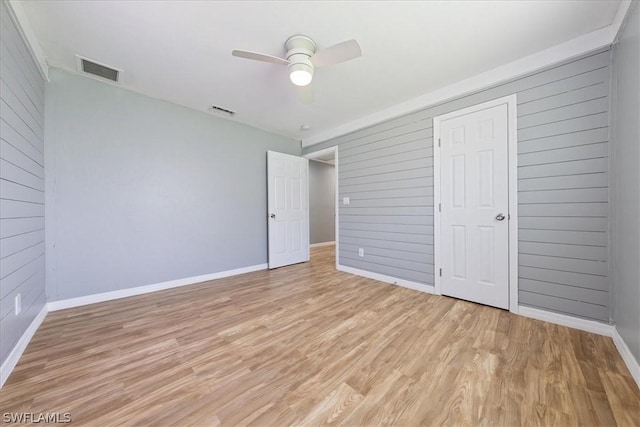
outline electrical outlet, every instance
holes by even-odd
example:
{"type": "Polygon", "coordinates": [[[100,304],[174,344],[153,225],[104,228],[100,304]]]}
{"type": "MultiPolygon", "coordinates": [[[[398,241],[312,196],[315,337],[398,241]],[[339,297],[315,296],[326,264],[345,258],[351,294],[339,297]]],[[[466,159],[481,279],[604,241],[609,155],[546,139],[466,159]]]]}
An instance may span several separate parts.
{"type": "Polygon", "coordinates": [[[16,316],[20,314],[21,310],[21,295],[19,292],[15,297],[15,304],[14,306],[15,310],[15,314],[16,316]]]}
{"type": "Polygon", "coordinates": [[[343,197],[343,204],[345,205],[349,205],[350,203],[350,198],[348,197],[343,197]]]}
{"type": "Polygon", "coordinates": [[[359,248],[358,250],[358,254],[360,257],[364,257],[364,250],[363,248],[359,248]]]}

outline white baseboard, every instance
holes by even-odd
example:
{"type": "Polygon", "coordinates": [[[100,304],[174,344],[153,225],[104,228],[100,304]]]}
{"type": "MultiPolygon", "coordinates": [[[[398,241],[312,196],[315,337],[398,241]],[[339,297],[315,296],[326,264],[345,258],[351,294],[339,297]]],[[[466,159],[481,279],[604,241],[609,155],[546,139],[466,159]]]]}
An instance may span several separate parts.
{"type": "Polygon", "coordinates": [[[325,242],[310,244],[310,248],[335,245],[335,241],[327,241],[329,242],[325,242]]]}
{"type": "Polygon", "coordinates": [[[0,388],[2,387],[10,375],[29,343],[48,313],[47,305],[46,303],[20,338],[0,368],[0,388]]]}
{"type": "Polygon", "coordinates": [[[549,322],[552,323],[605,336],[611,337],[615,326],[595,321],[570,316],[535,308],[521,305],[520,304],[518,314],[527,317],[549,322]]]}
{"type": "Polygon", "coordinates": [[[636,383],[640,388],[640,365],[639,361],[635,359],[629,348],[615,327],[612,334],[613,341],[617,349],[629,370],[636,383]]]}
{"type": "Polygon", "coordinates": [[[241,268],[203,275],[180,279],[137,287],[102,293],[68,299],[49,302],[47,305],[49,311],[54,311],[76,307],[123,298],[164,290],[208,281],[252,272],[267,269],[268,264],[260,264],[241,268]]]}
{"type": "Polygon", "coordinates": [[[396,285],[407,288],[432,294],[436,293],[435,292],[434,286],[423,284],[376,273],[341,265],[337,265],[337,270],[356,275],[396,285]]]}

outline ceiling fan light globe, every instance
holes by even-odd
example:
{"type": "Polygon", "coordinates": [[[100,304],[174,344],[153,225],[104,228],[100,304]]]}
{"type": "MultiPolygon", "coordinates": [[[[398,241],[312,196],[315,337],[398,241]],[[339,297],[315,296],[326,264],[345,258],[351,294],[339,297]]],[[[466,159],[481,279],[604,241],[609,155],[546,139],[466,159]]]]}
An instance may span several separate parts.
{"type": "Polygon", "coordinates": [[[299,86],[307,86],[312,80],[312,75],[309,71],[305,70],[294,70],[290,72],[290,79],[293,84],[299,86]]]}
{"type": "MultiPolygon", "coordinates": [[[[297,86],[304,86],[308,85],[311,81],[313,77],[313,67],[308,63],[307,63],[300,61],[290,64],[289,66],[289,76],[292,83],[297,86]]],[[[308,62],[308,58],[303,58],[308,62]]]]}

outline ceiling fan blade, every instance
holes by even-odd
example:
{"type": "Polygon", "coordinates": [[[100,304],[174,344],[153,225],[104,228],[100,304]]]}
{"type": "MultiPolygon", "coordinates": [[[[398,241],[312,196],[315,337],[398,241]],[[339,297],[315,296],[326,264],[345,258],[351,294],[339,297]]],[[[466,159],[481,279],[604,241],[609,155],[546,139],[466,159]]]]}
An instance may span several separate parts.
{"type": "Polygon", "coordinates": [[[296,90],[298,98],[303,104],[310,104],[314,102],[315,98],[313,87],[311,84],[304,86],[296,86],[296,90]]]}
{"type": "Polygon", "coordinates": [[[347,61],[358,57],[362,55],[361,48],[356,40],[348,40],[321,50],[311,57],[311,62],[316,66],[327,66],[347,61]]]}
{"type": "Polygon", "coordinates": [[[272,63],[285,65],[289,64],[289,61],[285,59],[265,54],[255,52],[240,50],[233,50],[231,55],[238,57],[248,59],[255,60],[272,63]]]}

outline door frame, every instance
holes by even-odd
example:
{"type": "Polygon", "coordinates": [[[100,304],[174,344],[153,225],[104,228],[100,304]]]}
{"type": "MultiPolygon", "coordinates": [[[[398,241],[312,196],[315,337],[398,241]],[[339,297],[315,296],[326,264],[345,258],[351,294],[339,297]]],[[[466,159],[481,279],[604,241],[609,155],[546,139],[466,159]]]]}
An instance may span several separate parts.
{"type": "Polygon", "coordinates": [[[434,172],[433,177],[434,195],[434,289],[436,294],[441,295],[441,278],[439,271],[441,264],[441,229],[440,225],[441,215],[438,207],[441,202],[440,186],[441,170],[441,151],[439,146],[440,136],[440,126],[442,121],[456,117],[506,104],[507,108],[508,168],[508,217],[509,287],[509,311],[518,314],[518,241],[517,158],[517,94],[507,96],[444,114],[437,116],[433,118],[433,132],[434,172]]]}
{"type": "MultiPolygon", "coordinates": [[[[334,203],[334,207],[335,211],[334,216],[334,222],[335,234],[334,238],[335,244],[335,267],[338,268],[339,262],[339,198],[338,187],[339,173],[338,146],[337,145],[305,154],[302,156],[308,159],[314,160],[318,160],[318,157],[323,157],[328,154],[333,153],[334,157],[334,173],[335,187],[334,194],[335,198],[334,203]]],[[[308,218],[309,226],[310,229],[310,218],[308,218]]],[[[311,183],[308,179],[308,185],[311,183]]],[[[307,192],[310,197],[309,191],[307,192]]],[[[309,211],[308,214],[310,216],[309,211]]]]}

